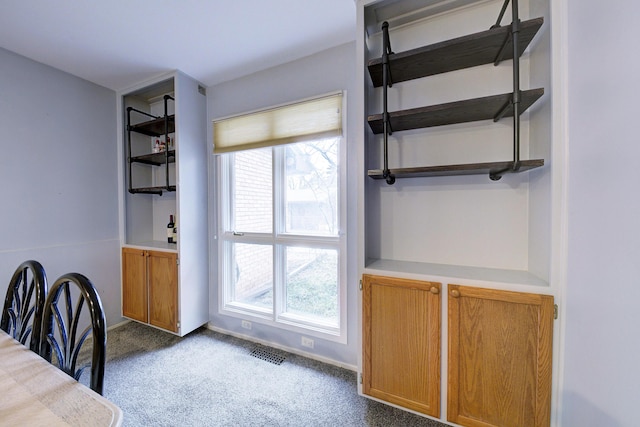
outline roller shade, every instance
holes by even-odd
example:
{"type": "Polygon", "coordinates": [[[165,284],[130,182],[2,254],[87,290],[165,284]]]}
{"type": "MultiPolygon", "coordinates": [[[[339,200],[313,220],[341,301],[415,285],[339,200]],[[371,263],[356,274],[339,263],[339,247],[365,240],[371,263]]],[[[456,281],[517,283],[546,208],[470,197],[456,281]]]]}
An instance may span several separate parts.
{"type": "Polygon", "coordinates": [[[342,93],[327,96],[252,113],[219,120],[213,122],[214,154],[299,142],[342,135],[342,93]]]}

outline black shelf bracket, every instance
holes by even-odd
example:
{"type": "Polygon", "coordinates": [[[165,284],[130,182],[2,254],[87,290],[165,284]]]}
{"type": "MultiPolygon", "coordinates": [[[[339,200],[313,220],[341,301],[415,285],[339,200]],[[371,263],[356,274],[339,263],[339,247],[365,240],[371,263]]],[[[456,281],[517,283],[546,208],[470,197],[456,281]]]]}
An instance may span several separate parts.
{"type": "Polygon", "coordinates": [[[387,21],[382,23],[383,41],[383,51],[382,55],[383,71],[383,155],[384,161],[383,172],[383,176],[388,185],[393,185],[395,182],[395,178],[391,173],[388,164],[388,136],[392,134],[392,131],[390,123],[387,98],[388,87],[392,87],[392,80],[390,71],[389,56],[392,52],[388,30],[389,25],[387,21]]]}
{"type": "MultiPolygon", "coordinates": [[[[520,23],[518,5],[518,0],[505,0],[502,7],[497,21],[494,27],[499,26],[508,5],[511,1],[512,11],[512,19],[510,37],[512,41],[513,55],[513,63],[512,67],[513,75],[513,89],[511,102],[513,110],[513,159],[511,167],[490,174],[490,179],[494,181],[500,180],[504,174],[512,172],[518,172],[521,166],[520,155],[520,104],[521,100],[520,81],[520,55],[518,41],[519,43],[520,23]]],[[[509,106],[505,106],[496,116],[493,121],[499,120],[509,106]]],[[[499,52],[499,57],[503,54],[499,52]]],[[[502,46],[501,51],[505,48],[502,46]]]]}
{"type": "Polygon", "coordinates": [[[497,19],[496,23],[492,26],[489,28],[497,28],[501,26],[501,22],[503,18],[507,8],[510,0],[505,0],[502,6],[501,10],[497,19]]]}
{"type": "MultiPolygon", "coordinates": [[[[169,95],[164,95],[164,122],[165,144],[165,168],[166,188],[169,192],[170,189],[169,172],[169,126],[168,103],[169,99],[175,102],[175,99],[169,95]]],[[[162,195],[162,193],[159,194],[162,195]]]]}
{"type": "Polygon", "coordinates": [[[150,189],[131,189],[128,191],[132,194],[153,194],[162,196],[163,192],[161,189],[152,190],[150,189]]]}
{"type": "MultiPolygon", "coordinates": [[[[131,111],[144,115],[153,119],[158,119],[162,117],[158,116],[155,116],[151,114],[144,111],[142,111],[132,107],[128,107],[127,110],[127,111],[129,115],[131,111]]],[[[130,121],[129,119],[128,126],[129,127],[130,125],[130,121]]],[[[130,118],[130,116],[127,117],[130,118]]]]}
{"type": "Polygon", "coordinates": [[[170,188],[166,188],[163,186],[159,187],[149,187],[135,188],[128,190],[132,194],[147,194],[162,195],[164,191],[175,192],[177,187],[173,186],[168,187],[170,188]]]}

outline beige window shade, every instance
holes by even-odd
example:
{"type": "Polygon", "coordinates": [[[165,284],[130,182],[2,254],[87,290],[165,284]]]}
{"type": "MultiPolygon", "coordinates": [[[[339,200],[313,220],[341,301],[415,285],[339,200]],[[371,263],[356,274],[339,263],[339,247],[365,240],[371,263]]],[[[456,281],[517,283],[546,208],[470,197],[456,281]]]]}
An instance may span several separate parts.
{"type": "Polygon", "coordinates": [[[275,108],[215,121],[213,123],[214,153],[219,154],[229,152],[305,141],[341,135],[342,131],[342,93],[332,95],[275,108]]]}

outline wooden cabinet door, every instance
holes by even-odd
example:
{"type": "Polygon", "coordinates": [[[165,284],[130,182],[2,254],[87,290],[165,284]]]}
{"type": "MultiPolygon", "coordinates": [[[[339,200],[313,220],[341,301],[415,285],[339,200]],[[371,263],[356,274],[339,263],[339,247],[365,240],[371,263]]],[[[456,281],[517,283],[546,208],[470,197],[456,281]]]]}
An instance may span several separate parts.
{"type": "Polygon", "coordinates": [[[146,258],[147,252],[143,250],[130,248],[122,248],[123,275],[122,286],[122,302],[123,316],[146,323],[148,320],[148,313],[147,309],[148,305],[147,280],[147,260],[146,258]]]}
{"type": "Polygon", "coordinates": [[[178,291],[177,253],[157,251],[149,251],[148,264],[149,294],[149,324],[177,333],[178,327],[177,323],[178,291]]]}
{"type": "Polygon", "coordinates": [[[553,296],[514,292],[450,285],[448,297],[448,401],[447,420],[464,426],[539,427],[550,425],[550,414],[552,357],[553,296]]]}
{"type": "Polygon", "coordinates": [[[367,395],[435,417],[439,417],[440,399],[440,364],[441,308],[440,283],[428,282],[386,277],[363,275],[363,393],[367,395]]]}

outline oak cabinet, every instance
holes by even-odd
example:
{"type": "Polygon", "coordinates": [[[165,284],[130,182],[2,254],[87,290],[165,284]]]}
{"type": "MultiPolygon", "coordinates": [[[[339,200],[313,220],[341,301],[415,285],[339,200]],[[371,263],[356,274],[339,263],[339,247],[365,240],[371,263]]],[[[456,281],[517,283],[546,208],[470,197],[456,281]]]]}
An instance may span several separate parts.
{"type": "Polygon", "coordinates": [[[447,420],[465,426],[540,427],[550,425],[552,356],[552,336],[554,312],[553,296],[478,288],[465,286],[449,285],[448,296],[448,390],[447,420]]]}
{"type": "Polygon", "coordinates": [[[435,417],[439,417],[440,399],[440,366],[441,306],[440,283],[367,275],[363,275],[363,393],[367,395],[435,417]]]}
{"type": "Polygon", "coordinates": [[[122,248],[122,271],[123,275],[122,286],[122,298],[123,316],[143,322],[148,322],[148,291],[147,268],[147,262],[146,251],[138,249],[122,248]]]}
{"type": "Polygon", "coordinates": [[[178,332],[178,285],[177,254],[172,252],[146,250],[124,247],[122,251],[123,277],[123,316],[173,332],[178,332]]]}
{"type": "Polygon", "coordinates": [[[149,324],[174,332],[178,332],[178,314],[177,310],[178,288],[177,257],[176,253],[156,251],[148,251],[149,312],[149,324]]]}
{"type": "Polygon", "coordinates": [[[447,403],[446,420],[463,426],[476,427],[541,427],[550,425],[550,418],[554,301],[552,296],[449,284],[446,317],[448,328],[448,343],[441,343],[441,283],[364,274],[362,281],[363,335],[362,394],[436,418],[440,418],[441,386],[446,387],[447,403]],[[442,382],[440,353],[445,354],[443,344],[447,344],[447,376],[442,382]]]}

